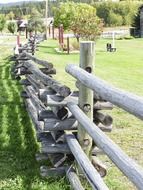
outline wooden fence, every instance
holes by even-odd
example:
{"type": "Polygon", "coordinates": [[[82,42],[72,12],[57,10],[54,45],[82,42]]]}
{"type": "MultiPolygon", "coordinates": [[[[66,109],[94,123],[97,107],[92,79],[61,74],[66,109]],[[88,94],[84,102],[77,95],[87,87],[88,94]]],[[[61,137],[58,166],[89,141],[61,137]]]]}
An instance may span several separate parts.
{"type": "Polygon", "coordinates": [[[112,124],[113,120],[111,116],[102,112],[102,110],[113,109],[113,104],[142,119],[143,119],[143,98],[139,97],[127,92],[115,88],[93,75],[95,46],[94,42],[81,42],[80,49],[80,67],[73,65],[69,65],[66,67],[66,71],[77,79],[76,85],[79,90],[71,92],[70,88],[55,80],[52,75],[56,74],[53,64],[39,59],[29,54],[25,48],[20,47],[20,53],[17,57],[15,67],[13,72],[23,86],[23,90],[21,94],[25,102],[27,110],[33,122],[37,136],[37,140],[41,143],[40,153],[35,154],[37,161],[49,159],[52,165],[49,169],[47,166],[41,166],[40,169],[41,175],[45,177],[48,176],[66,175],[74,190],[83,190],[84,188],[81,183],[78,175],[84,175],[94,190],[104,190],[109,189],[102,179],[107,173],[106,168],[98,158],[98,154],[103,153],[104,152],[115,164],[135,185],[139,189],[143,189],[143,169],[124,153],[104,132],[110,132],[112,129],[112,124]],[[24,75],[25,79],[20,77],[24,75]]]}

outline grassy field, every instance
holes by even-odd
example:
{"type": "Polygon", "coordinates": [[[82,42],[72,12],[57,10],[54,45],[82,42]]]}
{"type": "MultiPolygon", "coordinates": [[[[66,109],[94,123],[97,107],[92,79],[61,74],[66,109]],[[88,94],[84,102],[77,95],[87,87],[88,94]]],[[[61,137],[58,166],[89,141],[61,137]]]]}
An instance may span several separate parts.
{"type": "MultiPolygon", "coordinates": [[[[56,190],[61,189],[66,190],[70,189],[68,182],[64,178],[60,179],[42,179],[39,175],[39,168],[40,164],[35,161],[35,154],[38,149],[38,144],[36,143],[35,136],[31,123],[26,112],[22,101],[20,98],[20,91],[21,87],[19,86],[18,82],[11,80],[10,74],[10,67],[13,62],[10,59],[10,54],[12,54],[12,46],[1,45],[0,48],[0,116],[0,144],[1,142],[0,151],[0,190],[13,190],[17,189],[22,190],[56,190]]],[[[142,52],[143,46],[143,39],[134,39],[132,40],[117,40],[116,42],[117,52],[113,53],[106,52],[106,43],[111,41],[109,40],[98,40],[96,44],[96,51],[95,74],[103,79],[116,86],[122,88],[139,95],[143,96],[143,90],[142,86],[143,82],[142,75],[143,77],[143,56],[142,52]]],[[[136,160],[139,164],[143,166],[143,123],[134,117],[115,107],[111,114],[114,119],[114,125],[112,133],[108,134],[126,153],[136,160]]],[[[79,64],[79,54],[73,54],[69,55],[65,54],[59,54],[55,52],[54,48],[58,46],[57,41],[49,40],[39,45],[39,51],[35,54],[41,58],[52,62],[57,70],[56,78],[73,89],[75,88],[74,84],[75,80],[64,71],[65,66],[69,63],[79,64]]],[[[128,180],[110,161],[107,157],[100,158],[104,161],[108,168],[108,175],[104,178],[111,190],[134,190],[135,188],[128,180]]],[[[14,41],[10,38],[10,42],[14,41]]]]}
{"type": "Polygon", "coordinates": [[[49,178],[47,183],[47,180],[42,179],[39,175],[39,169],[40,165],[35,160],[35,154],[38,150],[38,147],[32,125],[27,114],[23,103],[20,97],[20,93],[21,87],[17,82],[11,79],[10,72],[10,68],[12,63],[11,56],[13,53],[13,43],[15,39],[13,37],[9,37],[4,40],[2,45],[0,47],[0,190],[48,190],[69,189],[69,186],[65,179],[59,179],[57,180],[49,178]],[[10,46],[5,45],[8,40],[12,45],[10,46]]]}

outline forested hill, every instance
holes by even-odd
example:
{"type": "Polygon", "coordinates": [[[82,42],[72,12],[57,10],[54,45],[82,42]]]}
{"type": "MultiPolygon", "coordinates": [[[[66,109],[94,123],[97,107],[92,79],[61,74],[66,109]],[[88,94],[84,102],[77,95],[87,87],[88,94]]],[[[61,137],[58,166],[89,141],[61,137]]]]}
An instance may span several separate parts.
{"type": "Polygon", "coordinates": [[[28,15],[32,12],[30,11],[35,8],[39,12],[42,14],[43,14],[43,10],[45,9],[45,2],[43,1],[38,1],[36,2],[31,0],[31,1],[24,2],[24,1],[12,3],[0,4],[0,14],[6,14],[6,15],[10,13],[11,12],[13,12],[14,13],[16,17],[23,15],[28,15]]]}
{"type": "MultiPolygon", "coordinates": [[[[0,3],[0,7],[4,7],[17,6],[17,5],[20,6],[25,3],[27,4],[30,3],[35,3],[35,1],[31,0],[26,2],[24,1],[22,1],[18,2],[20,1],[9,3],[0,3]]],[[[40,1],[41,0],[39,0],[39,1],[40,1]]]]}

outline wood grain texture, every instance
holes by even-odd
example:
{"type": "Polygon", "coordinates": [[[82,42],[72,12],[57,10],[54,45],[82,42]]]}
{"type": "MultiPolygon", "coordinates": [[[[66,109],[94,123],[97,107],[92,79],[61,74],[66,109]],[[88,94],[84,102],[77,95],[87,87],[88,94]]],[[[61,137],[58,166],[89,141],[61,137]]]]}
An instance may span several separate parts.
{"type": "Polygon", "coordinates": [[[84,189],[75,171],[73,168],[69,168],[66,172],[66,175],[72,187],[72,189],[77,190],[84,190],[84,189]]]}
{"type": "Polygon", "coordinates": [[[101,148],[107,155],[128,178],[135,184],[137,188],[141,190],[143,186],[143,168],[141,167],[133,160],[124,153],[118,145],[117,145],[107,136],[94,124],[93,124],[87,116],[82,112],[78,106],[72,103],[70,103],[69,102],[68,107],[75,117],[81,124],[85,130],[89,133],[99,148],[101,148]]]}
{"type": "Polygon", "coordinates": [[[94,190],[108,190],[108,188],[105,183],[104,183],[102,179],[97,171],[91,163],[89,159],[82,149],[80,145],[76,139],[73,134],[68,134],[67,132],[66,137],[66,139],[70,149],[74,156],[81,169],[94,190]]]}
{"type": "Polygon", "coordinates": [[[41,60],[37,58],[36,57],[29,54],[25,52],[21,55],[21,57],[25,57],[31,60],[40,65],[45,66],[45,67],[50,69],[53,68],[53,64],[47,61],[41,60]]]}
{"type": "Polygon", "coordinates": [[[62,96],[66,97],[71,93],[70,88],[66,87],[68,86],[62,85],[62,84],[58,82],[54,79],[46,75],[40,71],[38,67],[30,62],[24,62],[24,66],[35,75],[37,76],[35,77],[38,77],[41,82],[44,82],[42,83],[50,87],[62,96]]]}
{"type": "Polygon", "coordinates": [[[143,120],[143,98],[128,92],[121,90],[110,85],[106,82],[102,80],[95,76],[88,73],[82,69],[74,65],[69,65],[66,67],[66,71],[76,78],[83,84],[94,91],[95,91],[104,99],[116,105],[130,113],[143,120]]]}

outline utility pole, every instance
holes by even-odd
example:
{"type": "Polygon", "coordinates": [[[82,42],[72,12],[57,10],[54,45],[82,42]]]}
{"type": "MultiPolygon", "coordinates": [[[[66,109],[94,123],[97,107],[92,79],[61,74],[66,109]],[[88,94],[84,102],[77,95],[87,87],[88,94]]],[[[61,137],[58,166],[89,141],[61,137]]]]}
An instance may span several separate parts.
{"type": "Polygon", "coordinates": [[[47,41],[48,33],[48,25],[47,27],[48,23],[48,0],[46,0],[46,4],[45,13],[45,26],[46,24],[45,31],[45,35],[47,41]]]}

